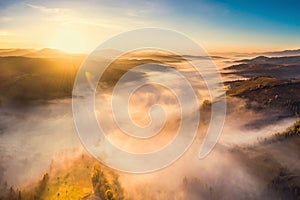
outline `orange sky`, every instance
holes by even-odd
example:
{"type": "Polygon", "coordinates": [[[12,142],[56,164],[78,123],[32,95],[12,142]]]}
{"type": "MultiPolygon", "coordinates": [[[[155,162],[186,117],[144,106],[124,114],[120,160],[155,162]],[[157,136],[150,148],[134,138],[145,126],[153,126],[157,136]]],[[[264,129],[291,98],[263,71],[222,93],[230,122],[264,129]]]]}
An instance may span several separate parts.
{"type": "MultiPolygon", "coordinates": [[[[198,4],[196,9],[181,14],[178,9],[179,5],[175,5],[170,2],[160,1],[125,1],[122,3],[114,1],[101,1],[101,3],[94,1],[87,3],[77,1],[71,2],[60,1],[56,0],[52,1],[47,0],[41,2],[16,0],[15,3],[0,3],[0,48],[33,48],[38,49],[47,47],[74,53],[86,53],[90,52],[97,47],[100,43],[113,36],[122,32],[143,27],[158,27],[172,29],[183,33],[195,40],[205,49],[209,52],[255,52],[272,51],[288,49],[296,49],[300,47],[300,40],[294,35],[298,32],[287,30],[286,34],[278,34],[270,28],[276,28],[276,24],[269,28],[263,28],[263,24],[256,29],[252,27],[248,28],[238,22],[231,19],[232,15],[235,17],[228,8],[217,4],[210,4],[204,1],[198,4]],[[218,20],[214,15],[219,14],[218,20]],[[221,17],[225,18],[223,23],[221,17]]],[[[264,22],[260,18],[256,23],[259,24],[264,22]]]]}

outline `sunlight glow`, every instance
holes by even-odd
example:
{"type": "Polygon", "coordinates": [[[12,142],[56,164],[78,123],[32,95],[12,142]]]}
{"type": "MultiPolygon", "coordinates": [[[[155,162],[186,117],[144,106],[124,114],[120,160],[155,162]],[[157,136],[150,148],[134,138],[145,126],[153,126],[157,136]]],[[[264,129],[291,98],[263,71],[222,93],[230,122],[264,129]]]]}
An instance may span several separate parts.
{"type": "Polygon", "coordinates": [[[81,53],[89,51],[89,40],[88,42],[87,37],[82,31],[74,29],[64,28],[60,30],[59,30],[52,40],[50,44],[51,48],[59,49],[66,52],[73,53],[81,53]]]}

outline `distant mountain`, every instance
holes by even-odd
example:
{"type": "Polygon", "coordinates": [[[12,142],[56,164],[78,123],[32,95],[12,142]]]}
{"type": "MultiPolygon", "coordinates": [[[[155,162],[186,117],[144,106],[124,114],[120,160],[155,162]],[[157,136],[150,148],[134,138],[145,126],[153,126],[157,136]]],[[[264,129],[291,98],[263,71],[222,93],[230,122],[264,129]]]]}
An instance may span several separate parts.
{"type": "Polygon", "coordinates": [[[298,56],[296,55],[300,56],[300,49],[295,49],[297,50],[287,50],[281,51],[267,52],[263,53],[263,55],[272,56],[298,56]]]}
{"type": "Polygon", "coordinates": [[[227,57],[237,57],[235,58],[242,57],[252,57],[263,56],[276,57],[293,56],[300,56],[300,49],[297,49],[293,50],[287,50],[279,51],[261,52],[244,53],[242,52],[214,52],[211,54],[217,55],[221,55],[227,57]]]}
{"type": "Polygon", "coordinates": [[[0,49],[0,57],[19,56],[33,58],[65,58],[69,56],[83,56],[83,54],[71,54],[64,52],[60,50],[48,48],[44,48],[44,49],[37,50],[33,49],[0,49]]]}
{"type": "Polygon", "coordinates": [[[237,61],[239,64],[227,67],[223,73],[228,75],[233,74],[249,78],[249,77],[262,76],[269,76],[277,78],[300,78],[300,56],[296,56],[274,57],[270,57],[260,56],[253,59],[246,59],[237,61]]]}
{"type": "Polygon", "coordinates": [[[245,59],[236,61],[236,62],[251,63],[269,64],[273,64],[280,65],[278,64],[291,65],[300,65],[300,56],[291,56],[277,57],[273,57],[259,56],[252,59],[245,59]]]}
{"type": "Polygon", "coordinates": [[[64,52],[56,49],[45,48],[43,49],[29,53],[25,55],[22,55],[25,57],[38,58],[36,57],[41,58],[62,58],[67,56],[71,54],[69,54],[64,52]]]}
{"type": "Polygon", "coordinates": [[[34,49],[0,49],[0,57],[16,56],[25,56],[23,55],[29,54],[35,51],[34,49]]]}

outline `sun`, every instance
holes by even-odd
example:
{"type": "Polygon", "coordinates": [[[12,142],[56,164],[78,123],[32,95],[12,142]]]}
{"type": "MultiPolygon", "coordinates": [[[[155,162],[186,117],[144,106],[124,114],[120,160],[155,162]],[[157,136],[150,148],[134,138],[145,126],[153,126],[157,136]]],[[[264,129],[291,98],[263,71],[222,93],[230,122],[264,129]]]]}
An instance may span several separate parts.
{"type": "Polygon", "coordinates": [[[59,49],[66,52],[73,53],[85,53],[89,51],[89,41],[87,36],[82,31],[74,29],[67,28],[63,28],[56,33],[51,42],[50,47],[52,48],[59,49]]]}

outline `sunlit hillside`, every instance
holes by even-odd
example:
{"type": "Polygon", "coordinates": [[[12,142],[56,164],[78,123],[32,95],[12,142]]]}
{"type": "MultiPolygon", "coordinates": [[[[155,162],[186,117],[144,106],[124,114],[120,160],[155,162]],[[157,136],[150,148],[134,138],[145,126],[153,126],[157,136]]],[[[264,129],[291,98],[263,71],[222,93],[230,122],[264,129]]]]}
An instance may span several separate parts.
{"type": "Polygon", "coordinates": [[[30,57],[14,56],[4,57],[0,57],[0,66],[1,70],[0,79],[0,102],[5,103],[13,101],[21,103],[25,103],[31,100],[46,100],[60,98],[71,97],[73,82],[74,82],[76,73],[84,58],[84,56],[75,56],[70,55],[66,56],[54,57],[49,56],[50,58],[41,56],[36,58],[30,57]]]}

